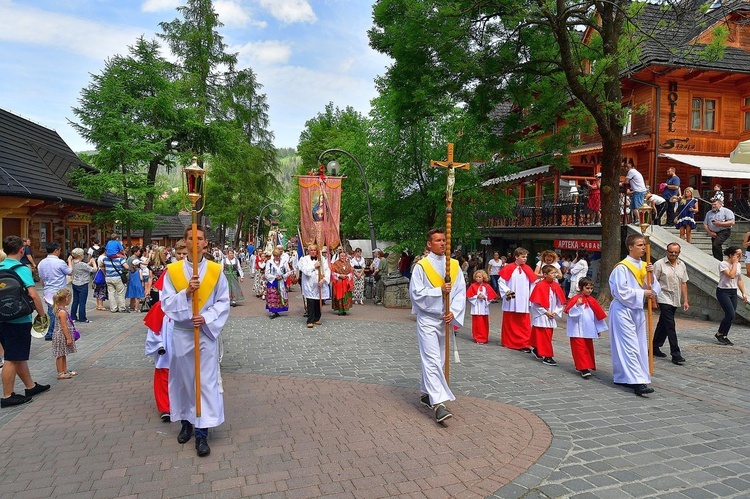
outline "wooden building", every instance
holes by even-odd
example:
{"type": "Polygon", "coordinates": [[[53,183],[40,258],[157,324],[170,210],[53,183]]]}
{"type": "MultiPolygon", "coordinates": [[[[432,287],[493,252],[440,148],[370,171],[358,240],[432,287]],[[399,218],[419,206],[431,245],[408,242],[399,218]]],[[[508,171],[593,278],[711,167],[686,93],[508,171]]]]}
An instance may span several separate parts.
{"type": "Polygon", "coordinates": [[[62,245],[65,254],[75,247],[88,248],[92,239],[103,240],[102,230],[92,223],[92,215],[98,211],[111,209],[115,202],[114,198],[106,198],[99,202],[86,199],[83,194],[71,186],[68,175],[76,168],[90,169],[76,155],[55,131],[0,108],[0,239],[12,234],[31,238],[33,254],[38,258],[46,256],[45,245],[55,240],[62,245]]]}

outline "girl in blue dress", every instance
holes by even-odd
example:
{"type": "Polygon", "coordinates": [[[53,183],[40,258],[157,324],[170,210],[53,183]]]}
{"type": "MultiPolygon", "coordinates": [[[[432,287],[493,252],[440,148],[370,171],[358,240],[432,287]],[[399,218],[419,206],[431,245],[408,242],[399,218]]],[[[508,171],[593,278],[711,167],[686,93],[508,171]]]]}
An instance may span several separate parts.
{"type": "Polygon", "coordinates": [[[682,198],[677,206],[677,213],[675,217],[675,226],[680,230],[680,238],[690,243],[691,241],[691,231],[696,228],[695,215],[698,211],[697,201],[693,196],[693,190],[691,187],[687,187],[682,198]]]}

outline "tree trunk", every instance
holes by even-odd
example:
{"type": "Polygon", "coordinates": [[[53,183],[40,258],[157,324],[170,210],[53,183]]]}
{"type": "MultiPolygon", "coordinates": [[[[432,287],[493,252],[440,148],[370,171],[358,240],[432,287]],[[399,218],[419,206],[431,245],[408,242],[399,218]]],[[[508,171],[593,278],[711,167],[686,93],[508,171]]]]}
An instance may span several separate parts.
{"type": "Polygon", "coordinates": [[[601,195],[602,233],[601,258],[599,270],[599,290],[598,299],[603,305],[611,302],[611,296],[608,282],[611,272],[616,264],[620,261],[621,235],[621,222],[619,202],[619,183],[621,172],[621,135],[612,132],[602,136],[602,180],[601,195]]]}
{"type": "MultiPolygon", "coordinates": [[[[156,157],[150,161],[147,177],[147,185],[151,188],[146,193],[144,203],[144,212],[149,213],[153,212],[154,196],[153,188],[155,184],[158,167],[160,163],[158,159],[156,157]]],[[[152,228],[148,228],[143,230],[143,245],[145,246],[151,244],[152,234],[152,228]]]]}

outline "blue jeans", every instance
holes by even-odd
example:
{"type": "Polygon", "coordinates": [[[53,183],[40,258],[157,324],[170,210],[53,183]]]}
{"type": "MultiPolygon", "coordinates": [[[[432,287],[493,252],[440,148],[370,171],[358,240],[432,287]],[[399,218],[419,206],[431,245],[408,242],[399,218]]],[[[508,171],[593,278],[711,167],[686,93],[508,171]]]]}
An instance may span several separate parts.
{"type": "Polygon", "coordinates": [[[498,282],[499,280],[499,275],[493,275],[491,276],[490,277],[491,281],[491,285],[492,287],[499,296],[500,293],[498,282]]]}
{"type": "Polygon", "coordinates": [[[86,313],[86,305],[89,289],[89,285],[78,285],[72,284],[73,297],[71,311],[71,319],[74,320],[84,322],[87,320],[86,313]]]}
{"type": "Polygon", "coordinates": [[[53,334],[55,323],[55,316],[53,312],[53,305],[47,304],[47,314],[49,318],[49,327],[47,332],[44,338],[51,340],[53,334]]]}
{"type": "Polygon", "coordinates": [[[724,312],[725,316],[721,322],[718,331],[719,335],[727,336],[736,314],[736,310],[738,303],[737,289],[731,289],[717,288],[716,292],[716,296],[719,303],[724,312]]]}

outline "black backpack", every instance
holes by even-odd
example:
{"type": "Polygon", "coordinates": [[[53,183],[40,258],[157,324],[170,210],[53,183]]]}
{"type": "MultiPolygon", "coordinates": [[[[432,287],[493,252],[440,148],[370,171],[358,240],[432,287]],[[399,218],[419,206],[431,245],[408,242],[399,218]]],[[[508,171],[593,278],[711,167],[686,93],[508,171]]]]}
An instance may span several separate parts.
{"type": "Polygon", "coordinates": [[[34,303],[28,292],[27,287],[14,269],[24,266],[20,263],[6,269],[0,269],[0,322],[4,322],[26,316],[32,313],[35,309],[34,303]]]}

